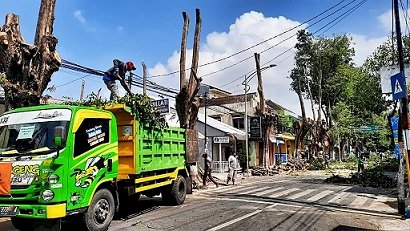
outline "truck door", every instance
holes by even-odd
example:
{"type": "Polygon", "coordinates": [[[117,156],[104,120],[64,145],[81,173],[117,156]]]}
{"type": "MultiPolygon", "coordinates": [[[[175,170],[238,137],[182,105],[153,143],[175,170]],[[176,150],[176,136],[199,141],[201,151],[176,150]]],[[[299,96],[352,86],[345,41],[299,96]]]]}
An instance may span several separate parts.
{"type": "Polygon", "coordinates": [[[79,110],[76,115],[73,126],[73,151],[72,155],[69,159],[68,188],[69,197],[67,203],[68,210],[70,210],[88,206],[96,187],[103,181],[112,177],[112,168],[113,158],[116,153],[117,143],[110,140],[112,135],[110,132],[111,114],[103,112],[83,110],[79,110]]]}

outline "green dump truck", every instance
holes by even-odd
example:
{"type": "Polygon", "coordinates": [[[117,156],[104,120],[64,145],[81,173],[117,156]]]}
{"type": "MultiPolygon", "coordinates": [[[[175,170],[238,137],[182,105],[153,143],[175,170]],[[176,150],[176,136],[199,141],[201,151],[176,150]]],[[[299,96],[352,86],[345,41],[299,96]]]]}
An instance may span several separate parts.
{"type": "Polygon", "coordinates": [[[127,204],[130,197],[141,194],[149,196],[161,194],[165,201],[177,205],[184,202],[187,193],[192,193],[192,184],[187,163],[185,130],[180,128],[150,129],[140,123],[125,105],[119,104],[107,107],[103,110],[87,107],[60,105],[51,105],[21,108],[3,114],[0,118],[0,216],[9,217],[15,227],[22,230],[29,229],[36,221],[43,220],[50,221],[80,213],[88,230],[106,230],[122,204],[127,204]]]}

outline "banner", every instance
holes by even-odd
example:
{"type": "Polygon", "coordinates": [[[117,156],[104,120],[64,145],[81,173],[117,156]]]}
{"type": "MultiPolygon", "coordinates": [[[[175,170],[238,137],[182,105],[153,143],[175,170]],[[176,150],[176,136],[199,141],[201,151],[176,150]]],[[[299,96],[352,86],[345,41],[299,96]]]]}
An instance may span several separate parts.
{"type": "Polygon", "coordinates": [[[398,124],[399,118],[396,114],[395,116],[391,117],[391,124],[393,133],[394,145],[394,149],[395,157],[398,158],[400,157],[400,152],[398,142],[398,124]]]}
{"type": "Polygon", "coordinates": [[[0,195],[10,195],[11,193],[11,179],[12,167],[12,163],[10,162],[3,162],[5,163],[0,163],[0,195]]]}

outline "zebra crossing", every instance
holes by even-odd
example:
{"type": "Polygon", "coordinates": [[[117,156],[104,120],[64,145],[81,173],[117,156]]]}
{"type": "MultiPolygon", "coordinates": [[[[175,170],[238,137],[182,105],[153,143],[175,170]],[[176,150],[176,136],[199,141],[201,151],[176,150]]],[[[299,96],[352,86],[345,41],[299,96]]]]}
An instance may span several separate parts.
{"type": "Polygon", "coordinates": [[[284,184],[276,183],[274,184],[264,184],[229,186],[225,188],[218,188],[209,192],[210,194],[224,196],[229,196],[233,195],[238,196],[248,196],[267,199],[268,198],[289,200],[287,201],[314,203],[316,204],[325,205],[338,206],[356,209],[379,211],[390,213],[394,213],[398,210],[395,205],[396,199],[395,197],[378,194],[364,193],[353,190],[353,186],[340,186],[316,184],[284,184]]]}

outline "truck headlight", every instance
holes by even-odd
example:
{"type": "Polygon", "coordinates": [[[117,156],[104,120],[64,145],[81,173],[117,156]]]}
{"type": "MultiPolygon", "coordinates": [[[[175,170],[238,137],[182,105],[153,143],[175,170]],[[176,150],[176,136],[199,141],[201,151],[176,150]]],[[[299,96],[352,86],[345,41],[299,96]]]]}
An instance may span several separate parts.
{"type": "Polygon", "coordinates": [[[42,195],[42,199],[46,201],[49,201],[53,199],[54,197],[54,192],[51,190],[47,190],[43,191],[42,195]]]}
{"type": "Polygon", "coordinates": [[[59,180],[59,176],[54,174],[53,174],[48,177],[48,181],[50,184],[54,184],[58,182],[59,180]]]}

